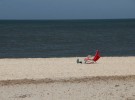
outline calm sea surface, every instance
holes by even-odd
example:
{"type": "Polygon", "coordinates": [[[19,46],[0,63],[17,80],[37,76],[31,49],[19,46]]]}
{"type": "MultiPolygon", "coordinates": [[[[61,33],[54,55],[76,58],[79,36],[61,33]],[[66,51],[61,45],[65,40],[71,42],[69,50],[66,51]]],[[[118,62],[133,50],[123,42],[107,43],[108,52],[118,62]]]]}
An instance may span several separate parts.
{"type": "Polygon", "coordinates": [[[94,55],[97,49],[101,52],[101,56],[135,56],[135,19],[131,19],[111,20],[107,19],[109,20],[0,20],[0,58],[24,58],[53,57],[67,57],[86,56],[89,54],[94,55]]]}

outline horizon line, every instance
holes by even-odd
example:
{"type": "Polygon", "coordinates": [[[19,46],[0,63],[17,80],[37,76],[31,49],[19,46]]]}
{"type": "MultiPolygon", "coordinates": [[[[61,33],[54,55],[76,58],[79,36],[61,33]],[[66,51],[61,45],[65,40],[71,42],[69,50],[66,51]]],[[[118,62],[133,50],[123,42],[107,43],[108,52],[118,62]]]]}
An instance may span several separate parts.
{"type": "Polygon", "coordinates": [[[98,18],[94,18],[96,19],[92,18],[90,19],[0,19],[1,21],[4,20],[124,20],[128,19],[126,20],[131,19],[135,19],[135,18],[100,18],[102,19],[98,18]]]}

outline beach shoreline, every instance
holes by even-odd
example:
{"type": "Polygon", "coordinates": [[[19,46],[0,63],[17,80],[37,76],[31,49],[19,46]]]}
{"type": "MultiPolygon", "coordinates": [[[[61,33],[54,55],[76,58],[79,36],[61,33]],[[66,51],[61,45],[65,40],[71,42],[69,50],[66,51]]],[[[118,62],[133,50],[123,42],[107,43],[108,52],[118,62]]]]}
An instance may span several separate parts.
{"type": "Polygon", "coordinates": [[[82,100],[86,99],[99,100],[99,99],[104,100],[109,100],[107,99],[114,100],[135,100],[135,58],[134,56],[132,57],[102,57],[94,64],[78,64],[76,63],[76,59],[84,60],[84,57],[52,58],[33,58],[5,59],[0,59],[0,98],[3,100],[37,100],[41,99],[54,100],[82,100]]]}
{"type": "Polygon", "coordinates": [[[67,78],[76,78],[80,77],[81,78],[86,77],[105,76],[118,76],[135,75],[135,57],[102,57],[94,64],[77,64],[76,61],[78,58],[83,61],[84,57],[69,57],[67,58],[29,58],[11,59],[0,59],[0,80],[8,80],[27,79],[50,79],[67,78]]]}

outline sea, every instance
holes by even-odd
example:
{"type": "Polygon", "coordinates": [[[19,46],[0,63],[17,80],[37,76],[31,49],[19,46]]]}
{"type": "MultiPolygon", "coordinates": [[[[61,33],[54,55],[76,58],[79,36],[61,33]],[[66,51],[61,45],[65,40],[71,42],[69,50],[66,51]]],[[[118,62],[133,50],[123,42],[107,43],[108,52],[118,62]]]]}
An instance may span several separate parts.
{"type": "Polygon", "coordinates": [[[42,58],[63,57],[84,57],[88,55],[95,55],[95,51],[99,49],[101,57],[124,56],[135,56],[135,19],[84,19],[78,20],[80,19],[76,20],[0,20],[0,58],[42,58]]]}

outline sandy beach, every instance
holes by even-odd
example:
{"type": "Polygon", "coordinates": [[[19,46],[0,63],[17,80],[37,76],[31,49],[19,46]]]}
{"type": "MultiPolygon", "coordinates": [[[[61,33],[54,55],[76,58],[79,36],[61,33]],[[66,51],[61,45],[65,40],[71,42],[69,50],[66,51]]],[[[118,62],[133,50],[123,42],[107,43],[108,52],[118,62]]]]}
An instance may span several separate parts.
{"type": "Polygon", "coordinates": [[[39,58],[7,59],[0,59],[0,98],[3,100],[40,100],[94,100],[109,100],[107,99],[114,100],[135,100],[135,58],[134,56],[132,57],[102,57],[94,64],[78,64],[76,63],[76,59],[78,58],[83,61],[84,57],[80,57],[58,58],[39,58]]]}

